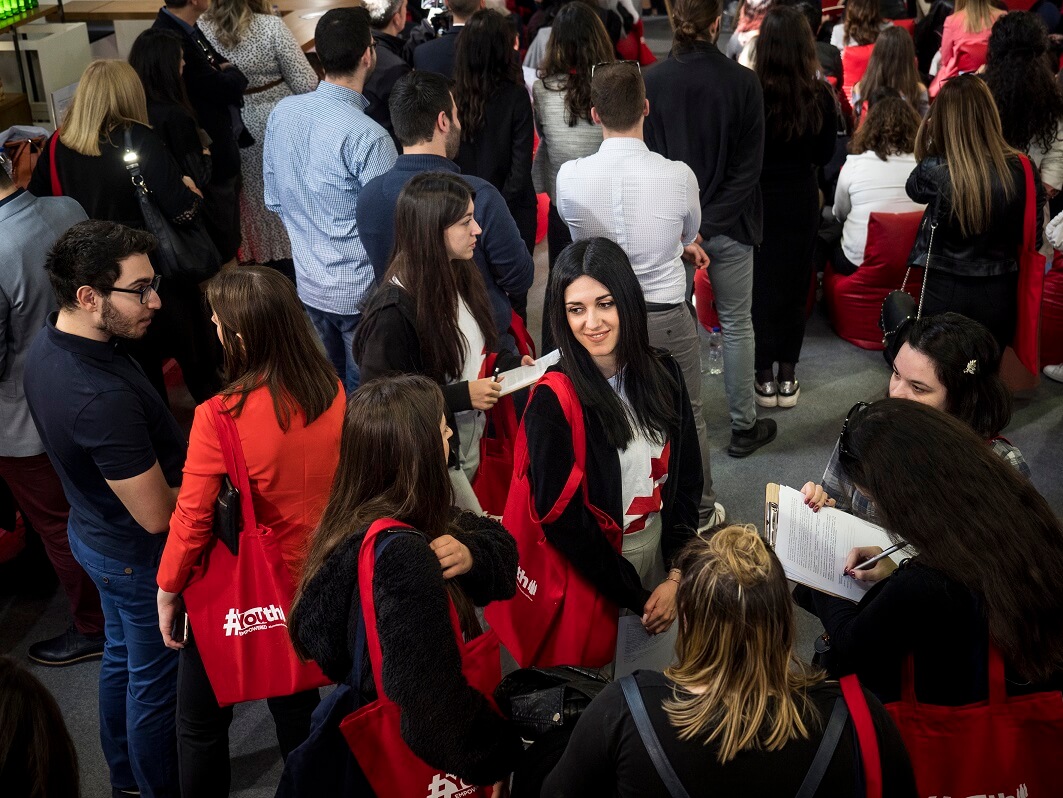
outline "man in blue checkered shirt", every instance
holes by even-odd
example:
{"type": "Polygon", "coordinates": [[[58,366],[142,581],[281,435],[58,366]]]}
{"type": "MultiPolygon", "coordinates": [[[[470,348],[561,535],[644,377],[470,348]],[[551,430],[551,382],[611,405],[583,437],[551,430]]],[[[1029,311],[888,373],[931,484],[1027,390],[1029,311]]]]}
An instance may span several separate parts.
{"type": "Polygon", "coordinates": [[[368,14],[364,8],[342,8],[330,10],[318,22],[315,33],[316,50],[326,76],[313,93],[287,97],[277,104],[268,121],[263,159],[266,206],[281,216],[291,241],[299,295],[349,395],[358,386],[358,369],[353,359],[352,345],[362,299],[373,288],[374,274],[357,228],[356,209],[359,192],[368,181],[392,168],[398,156],[390,135],[364,112],[369,103],[363,95],[365,81],[377,63],[368,14]]]}

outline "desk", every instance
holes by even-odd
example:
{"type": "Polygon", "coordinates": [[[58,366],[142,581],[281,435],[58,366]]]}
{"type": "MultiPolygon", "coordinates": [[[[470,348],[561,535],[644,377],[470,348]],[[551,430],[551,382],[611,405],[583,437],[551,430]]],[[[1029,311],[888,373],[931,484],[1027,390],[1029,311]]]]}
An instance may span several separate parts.
{"type": "Polygon", "coordinates": [[[99,13],[98,9],[107,4],[108,0],[71,0],[64,3],[62,7],[54,6],[48,6],[49,18],[58,17],[60,21],[77,22],[92,22],[107,21],[112,18],[103,13],[99,13]]]}
{"type": "MultiPolygon", "coordinates": [[[[14,17],[11,17],[0,23],[0,33],[10,30],[12,36],[13,48],[19,74],[22,95],[28,94],[28,88],[21,53],[17,31],[17,27],[44,17],[53,11],[53,7],[37,8],[14,17]]],[[[63,7],[59,5],[60,13],[63,7]]]]}

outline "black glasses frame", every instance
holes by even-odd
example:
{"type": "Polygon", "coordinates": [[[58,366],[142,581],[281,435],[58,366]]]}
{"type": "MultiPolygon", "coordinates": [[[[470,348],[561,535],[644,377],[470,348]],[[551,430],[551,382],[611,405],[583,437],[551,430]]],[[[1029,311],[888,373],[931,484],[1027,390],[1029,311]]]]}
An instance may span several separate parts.
{"type": "Polygon", "coordinates": [[[851,461],[858,459],[849,446],[850,426],[852,420],[872,405],[867,402],[859,402],[852,406],[845,418],[839,438],[838,447],[840,457],[851,461]]]}
{"type": "Polygon", "coordinates": [[[139,295],[140,304],[146,304],[149,291],[155,292],[157,296],[162,277],[163,276],[156,274],[150,283],[138,289],[128,289],[113,287],[111,291],[116,292],[134,294],[139,295]]]}

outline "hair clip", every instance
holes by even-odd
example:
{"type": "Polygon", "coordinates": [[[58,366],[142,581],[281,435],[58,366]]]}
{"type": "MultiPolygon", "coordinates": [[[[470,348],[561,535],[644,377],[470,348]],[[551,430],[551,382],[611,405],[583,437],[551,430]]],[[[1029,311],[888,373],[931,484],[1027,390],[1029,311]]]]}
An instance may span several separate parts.
{"type": "Polygon", "coordinates": [[[976,359],[971,359],[967,364],[964,370],[964,373],[970,375],[976,375],[978,372],[978,364],[976,359]]]}

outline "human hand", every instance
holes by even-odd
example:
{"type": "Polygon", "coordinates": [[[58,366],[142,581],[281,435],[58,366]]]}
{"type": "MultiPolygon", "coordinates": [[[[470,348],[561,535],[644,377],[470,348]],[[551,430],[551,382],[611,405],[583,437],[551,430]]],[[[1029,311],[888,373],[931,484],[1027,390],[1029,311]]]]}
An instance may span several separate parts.
{"type": "Polygon", "coordinates": [[[532,356],[528,355],[524,355],[521,360],[521,366],[531,366],[535,364],[535,360],[532,356]]]}
{"type": "Polygon", "coordinates": [[[468,382],[470,401],[474,409],[481,410],[488,410],[496,404],[500,398],[501,384],[490,377],[468,382]]]}
{"type": "Polygon", "coordinates": [[[495,783],[492,787],[491,798],[507,798],[510,794],[507,780],[503,780],[495,783]]]}
{"type": "Polygon", "coordinates": [[[833,499],[828,497],[822,486],[809,481],[802,487],[800,491],[805,498],[805,504],[813,510],[813,512],[818,512],[823,506],[834,507],[837,502],[833,499]]]}
{"type": "Polygon", "coordinates": [[[159,620],[159,627],[166,646],[172,649],[178,650],[185,647],[185,643],[174,641],[171,632],[175,618],[183,608],[179,593],[166,592],[160,588],[157,595],[157,601],[159,620]]]}
{"type": "Polygon", "coordinates": [[[431,541],[430,546],[436,556],[443,571],[443,578],[449,579],[469,572],[473,565],[473,559],[469,548],[450,535],[443,535],[431,541]]]}
{"type": "Polygon", "coordinates": [[[1059,194],[1060,190],[1053,187],[1046,183],[1044,183],[1043,186],[1047,198],[1051,200],[1055,198],[1059,194]]]}
{"type": "Polygon", "coordinates": [[[710,262],[709,256],[697,242],[684,246],[682,255],[682,259],[687,262],[692,264],[695,269],[706,268],[709,266],[710,262]]]}
{"type": "Polygon", "coordinates": [[[883,549],[877,546],[854,547],[847,556],[843,573],[859,581],[876,582],[890,576],[898,566],[889,556],[880,560],[869,569],[857,570],[856,566],[882,553],[883,549]]]}
{"type": "Polygon", "coordinates": [[[186,187],[187,187],[201,198],[204,196],[201,191],[190,176],[184,175],[182,177],[182,181],[186,187]]]}
{"type": "Polygon", "coordinates": [[[666,579],[652,593],[644,608],[642,623],[647,632],[651,634],[658,634],[667,631],[675,619],[677,613],[676,604],[677,583],[671,579],[666,579]]]}

